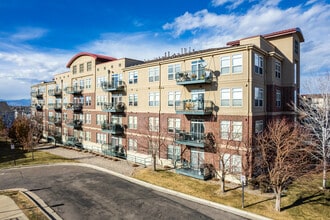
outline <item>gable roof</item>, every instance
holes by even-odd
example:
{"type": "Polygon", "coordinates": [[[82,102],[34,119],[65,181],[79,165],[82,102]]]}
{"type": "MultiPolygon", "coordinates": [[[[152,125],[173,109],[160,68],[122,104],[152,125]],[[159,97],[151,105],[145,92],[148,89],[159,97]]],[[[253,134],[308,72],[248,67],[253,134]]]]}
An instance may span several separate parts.
{"type": "Polygon", "coordinates": [[[298,28],[293,28],[279,31],[270,33],[268,34],[252,36],[238,40],[227,42],[227,45],[230,46],[236,46],[240,45],[240,41],[246,39],[252,38],[255,37],[260,36],[266,39],[276,38],[277,37],[292,34],[296,33],[298,35],[300,42],[304,42],[304,38],[301,29],[297,27],[298,28]]]}
{"type": "Polygon", "coordinates": [[[66,67],[69,68],[74,61],[78,58],[82,56],[90,56],[97,60],[102,61],[100,62],[104,62],[116,60],[118,59],[113,57],[102,55],[96,54],[85,52],[81,52],[72,57],[68,63],[67,63],[66,67]]]}

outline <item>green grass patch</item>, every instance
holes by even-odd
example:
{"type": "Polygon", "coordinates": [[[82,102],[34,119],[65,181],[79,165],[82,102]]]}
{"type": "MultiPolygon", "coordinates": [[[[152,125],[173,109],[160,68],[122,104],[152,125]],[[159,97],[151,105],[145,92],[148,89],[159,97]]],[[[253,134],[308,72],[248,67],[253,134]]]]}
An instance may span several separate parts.
{"type": "Polygon", "coordinates": [[[231,187],[226,188],[226,193],[220,193],[220,181],[203,181],[180,175],[170,171],[154,171],[150,169],[143,169],[138,171],[134,174],[134,178],[156,185],[204,199],[237,208],[274,219],[328,219],[330,215],[330,194],[329,190],[324,191],[320,189],[321,183],[321,175],[308,175],[293,184],[282,198],[282,211],[279,213],[274,211],[275,200],[273,198],[272,194],[263,194],[259,191],[245,188],[244,199],[245,208],[242,209],[242,192],[241,187],[230,185],[231,187]]]}

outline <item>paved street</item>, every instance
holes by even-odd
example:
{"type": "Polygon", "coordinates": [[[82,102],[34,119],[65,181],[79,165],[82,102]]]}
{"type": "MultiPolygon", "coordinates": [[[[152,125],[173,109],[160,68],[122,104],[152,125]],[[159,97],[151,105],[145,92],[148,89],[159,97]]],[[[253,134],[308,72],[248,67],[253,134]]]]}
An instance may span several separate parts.
{"type": "Polygon", "coordinates": [[[133,183],[126,180],[101,171],[85,167],[66,165],[58,165],[54,166],[44,166],[3,170],[0,171],[0,189],[13,188],[26,188],[41,197],[45,202],[49,206],[64,219],[74,220],[89,219],[242,219],[242,218],[226,212],[162,193],[133,183]]]}

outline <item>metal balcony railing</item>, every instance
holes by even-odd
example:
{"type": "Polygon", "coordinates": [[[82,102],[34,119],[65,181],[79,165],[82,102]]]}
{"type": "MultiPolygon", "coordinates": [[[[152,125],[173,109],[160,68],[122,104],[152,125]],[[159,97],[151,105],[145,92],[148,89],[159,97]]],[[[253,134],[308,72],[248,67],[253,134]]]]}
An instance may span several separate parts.
{"type": "Polygon", "coordinates": [[[106,132],[108,132],[115,135],[122,135],[124,132],[124,127],[120,124],[116,124],[105,122],[104,121],[101,125],[101,129],[106,132]]]}
{"type": "Polygon", "coordinates": [[[32,91],[31,94],[31,96],[37,98],[38,99],[42,99],[43,97],[43,92],[39,91],[32,91]]]}
{"type": "Polygon", "coordinates": [[[196,115],[211,115],[214,109],[214,104],[212,101],[208,100],[195,100],[187,99],[189,100],[177,101],[176,103],[175,110],[177,114],[196,115]]]}
{"type": "Polygon", "coordinates": [[[125,88],[125,83],[124,81],[108,82],[106,81],[101,83],[101,86],[104,91],[112,92],[113,91],[123,91],[125,88]]]}
{"type": "Polygon", "coordinates": [[[65,108],[68,110],[73,110],[74,112],[78,112],[82,111],[83,105],[80,103],[67,103],[66,105],[65,103],[65,108]]]}
{"type": "Polygon", "coordinates": [[[104,143],[106,144],[102,144],[101,149],[103,154],[115,157],[117,157],[121,158],[126,159],[126,152],[124,147],[122,146],[124,145],[114,144],[104,143]]]}
{"type": "Polygon", "coordinates": [[[49,89],[48,91],[48,95],[53,96],[59,97],[62,96],[62,89],[57,88],[55,89],[49,89]]]}
{"type": "Polygon", "coordinates": [[[33,104],[30,106],[34,108],[38,111],[42,111],[43,109],[43,104],[33,104]]]}
{"type": "Polygon", "coordinates": [[[75,120],[67,120],[66,123],[67,126],[72,127],[75,129],[80,130],[82,127],[83,121],[78,119],[73,119],[75,120]]]}
{"type": "Polygon", "coordinates": [[[67,87],[66,86],[65,91],[67,94],[80,95],[82,93],[83,89],[83,87],[79,86],[75,86],[71,87],[67,87]]]}
{"type": "Polygon", "coordinates": [[[199,84],[213,83],[212,82],[213,77],[213,73],[212,71],[208,69],[203,69],[205,70],[195,71],[184,71],[176,73],[175,79],[176,78],[177,85],[199,84]]]}
{"type": "Polygon", "coordinates": [[[191,146],[204,148],[206,143],[206,136],[204,133],[192,132],[187,132],[183,130],[176,130],[175,135],[175,143],[180,144],[187,145],[191,146]]]}
{"type": "Polygon", "coordinates": [[[126,107],[125,108],[125,103],[121,102],[117,102],[119,103],[102,103],[102,111],[108,112],[112,112],[115,113],[115,112],[119,113],[124,112],[124,111],[126,107]]]}

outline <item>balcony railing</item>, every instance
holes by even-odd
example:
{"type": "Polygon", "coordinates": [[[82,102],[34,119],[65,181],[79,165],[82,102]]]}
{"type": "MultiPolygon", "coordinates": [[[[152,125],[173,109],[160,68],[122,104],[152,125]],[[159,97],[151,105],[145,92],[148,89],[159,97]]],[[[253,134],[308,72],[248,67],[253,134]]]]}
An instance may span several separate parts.
{"type": "Polygon", "coordinates": [[[177,85],[199,84],[203,84],[212,83],[213,76],[213,72],[211,70],[205,69],[206,70],[198,71],[184,71],[176,73],[176,79],[177,85]]]}
{"type": "Polygon", "coordinates": [[[204,133],[192,132],[187,132],[183,130],[177,130],[175,133],[175,143],[180,144],[187,145],[191,146],[204,148],[206,144],[206,136],[204,133]]]}
{"type": "Polygon", "coordinates": [[[36,98],[39,99],[43,99],[43,92],[39,91],[32,91],[31,94],[31,96],[36,98]]]}
{"type": "Polygon", "coordinates": [[[82,128],[82,124],[83,124],[82,120],[76,119],[74,120],[68,120],[66,121],[66,125],[70,127],[74,127],[73,128],[78,130],[82,128]]]}
{"type": "Polygon", "coordinates": [[[83,105],[80,103],[67,103],[66,105],[65,103],[65,108],[68,110],[73,110],[74,112],[78,112],[82,111],[83,105]]]}
{"type": "Polygon", "coordinates": [[[127,158],[126,152],[123,146],[122,145],[118,145],[105,143],[106,144],[102,144],[101,149],[103,154],[115,157],[117,157],[121,158],[126,159],[126,156],[127,158]]]}
{"type": "Polygon", "coordinates": [[[33,104],[30,106],[34,108],[38,111],[42,111],[43,109],[43,104],[33,104]]]}
{"type": "Polygon", "coordinates": [[[104,132],[108,132],[115,135],[122,135],[124,133],[124,129],[122,125],[120,124],[116,124],[105,122],[103,122],[101,126],[101,127],[104,132]]]}
{"type": "Polygon", "coordinates": [[[49,103],[48,106],[49,111],[50,110],[55,109],[53,110],[59,111],[63,108],[62,107],[61,103],[49,103]]]}
{"type": "Polygon", "coordinates": [[[76,144],[82,143],[80,142],[78,137],[70,136],[68,136],[66,142],[65,140],[65,145],[70,146],[76,146],[76,144]]]}
{"type": "Polygon", "coordinates": [[[212,101],[208,100],[192,100],[188,99],[190,100],[177,101],[176,103],[175,110],[177,114],[196,115],[211,115],[214,109],[214,104],[212,101]]]}
{"type": "Polygon", "coordinates": [[[48,93],[50,96],[54,96],[58,97],[62,96],[62,89],[56,88],[58,89],[50,89],[49,88],[48,93]]]}
{"type": "Polygon", "coordinates": [[[107,112],[120,113],[124,112],[125,108],[125,104],[123,102],[120,102],[116,103],[103,103],[102,106],[102,111],[107,112]]]}
{"type": "Polygon", "coordinates": [[[62,119],[60,118],[55,118],[54,122],[55,126],[61,126],[62,124],[62,119]]]}
{"type": "Polygon", "coordinates": [[[106,82],[102,82],[101,85],[102,89],[105,91],[111,92],[116,91],[123,91],[125,89],[125,85],[124,81],[108,82],[104,81],[106,82]]]}
{"type": "Polygon", "coordinates": [[[72,87],[67,87],[66,86],[65,91],[67,94],[80,95],[82,93],[83,89],[84,88],[79,86],[76,86],[72,87]]]}

